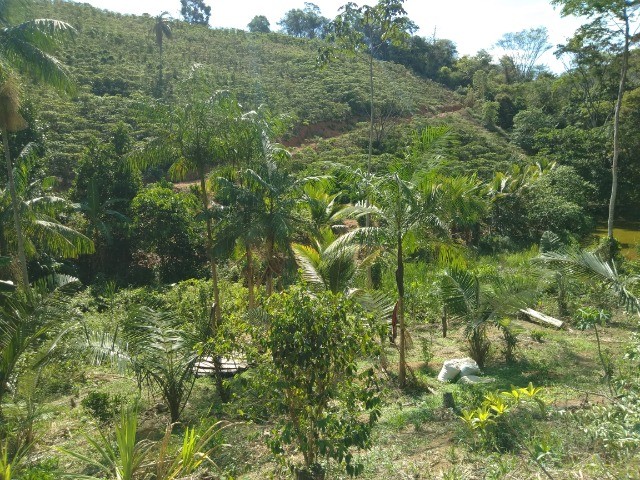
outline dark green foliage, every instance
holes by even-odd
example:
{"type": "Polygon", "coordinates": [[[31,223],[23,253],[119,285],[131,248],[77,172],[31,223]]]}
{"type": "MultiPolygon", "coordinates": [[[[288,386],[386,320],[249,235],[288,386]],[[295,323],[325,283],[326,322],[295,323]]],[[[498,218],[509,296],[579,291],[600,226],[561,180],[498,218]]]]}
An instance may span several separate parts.
{"type": "Polygon", "coordinates": [[[526,213],[526,223],[528,227],[524,236],[529,241],[534,241],[542,235],[545,230],[550,230],[559,234],[566,240],[572,235],[579,237],[588,233],[593,225],[588,215],[590,204],[595,193],[593,186],[583,180],[571,167],[557,167],[544,176],[535,183],[535,187],[525,192],[522,204],[526,213]]]}
{"type": "Polygon", "coordinates": [[[542,156],[555,161],[559,164],[573,167],[578,174],[586,181],[597,187],[597,194],[595,198],[602,199],[603,204],[611,185],[606,143],[607,134],[604,128],[596,128],[587,130],[572,126],[561,129],[542,129],[535,132],[532,148],[542,156]]]}
{"type": "Polygon", "coordinates": [[[107,423],[115,419],[116,415],[118,415],[122,408],[124,400],[119,394],[112,395],[106,392],[92,391],[86,397],[82,399],[81,404],[91,415],[93,417],[101,423],[107,423]]]}
{"type": "Polygon", "coordinates": [[[525,151],[530,154],[535,154],[541,146],[535,144],[535,135],[543,129],[548,129],[553,128],[553,119],[538,108],[534,108],[530,110],[522,110],[513,117],[513,129],[511,137],[514,142],[525,151]]]}
{"type": "Polygon", "coordinates": [[[270,23],[267,18],[263,15],[256,15],[247,26],[249,32],[256,33],[270,33],[270,23]]]}
{"type": "Polygon", "coordinates": [[[170,183],[153,184],[142,191],[133,199],[131,206],[132,216],[132,224],[135,245],[145,253],[146,263],[145,267],[157,271],[160,281],[169,283],[199,275],[200,269],[203,263],[202,238],[202,228],[194,219],[199,210],[198,199],[192,193],[174,192],[170,183]]]}
{"type": "Polygon", "coordinates": [[[292,9],[285,13],[285,15],[278,23],[284,33],[295,37],[312,39],[324,37],[330,20],[322,16],[318,6],[306,1],[304,9],[292,9]]]}
{"type": "Polygon", "coordinates": [[[211,7],[205,4],[204,0],[180,0],[181,6],[181,14],[185,21],[191,24],[200,25],[208,25],[211,12],[211,7]]]}
{"type": "Polygon", "coordinates": [[[444,39],[429,39],[418,36],[412,36],[408,43],[403,46],[398,46],[390,45],[386,51],[384,60],[396,62],[401,64],[411,69],[416,74],[439,82],[442,78],[442,68],[450,69],[455,63],[457,56],[457,50],[455,45],[452,41],[444,39]]]}
{"type": "Polygon", "coordinates": [[[289,454],[292,446],[303,454],[304,464],[298,470],[305,471],[308,478],[321,478],[313,474],[322,470],[319,464],[322,457],[333,459],[343,466],[350,476],[362,472],[362,466],[354,459],[352,450],[369,448],[372,428],[380,414],[380,401],[372,370],[358,372],[356,360],[374,353],[375,333],[368,328],[366,319],[356,305],[342,296],[325,292],[316,296],[295,288],[279,296],[272,297],[267,308],[271,326],[263,341],[273,361],[273,371],[265,380],[270,389],[276,389],[280,394],[273,406],[277,411],[288,414],[271,433],[267,443],[276,455],[289,454]]]}

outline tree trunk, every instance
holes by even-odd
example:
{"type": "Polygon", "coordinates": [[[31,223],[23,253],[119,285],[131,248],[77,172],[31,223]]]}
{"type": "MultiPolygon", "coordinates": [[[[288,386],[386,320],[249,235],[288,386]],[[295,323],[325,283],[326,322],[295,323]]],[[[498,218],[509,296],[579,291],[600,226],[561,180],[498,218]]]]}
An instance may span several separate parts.
{"type": "Polygon", "coordinates": [[[614,222],[615,207],[618,185],[618,162],[620,151],[620,133],[619,129],[620,115],[627,76],[629,59],[630,37],[630,21],[625,7],[624,13],[625,31],[623,58],[619,87],[614,116],[614,122],[613,126],[614,130],[613,155],[612,162],[612,185],[608,216],[608,228],[607,232],[610,243],[610,257],[613,252],[611,252],[612,246],[614,222]]]}
{"type": "Polygon", "coordinates": [[[163,46],[162,39],[159,44],[159,53],[160,57],[159,68],[158,89],[157,93],[159,99],[163,97],[164,90],[163,79],[163,46]]]}
{"type": "Polygon", "coordinates": [[[441,322],[442,322],[442,337],[445,338],[447,337],[447,333],[448,327],[447,317],[446,306],[443,307],[441,322]]]}
{"type": "Polygon", "coordinates": [[[255,295],[254,291],[253,270],[253,262],[251,246],[247,242],[246,247],[246,253],[247,271],[246,271],[248,291],[248,299],[249,309],[255,309],[255,295]]]}
{"type": "Polygon", "coordinates": [[[209,201],[206,189],[205,173],[203,168],[199,168],[198,171],[200,179],[200,184],[203,207],[206,219],[206,231],[207,237],[206,250],[210,266],[214,296],[214,303],[213,330],[215,331],[220,320],[221,314],[217,268],[213,252],[213,241],[212,222],[209,213],[209,201]]]}
{"type": "MultiPolygon", "coordinates": [[[[206,189],[205,173],[203,168],[199,168],[198,172],[200,179],[200,184],[203,207],[206,219],[207,239],[206,249],[211,271],[212,282],[214,297],[214,302],[211,308],[211,326],[213,334],[215,337],[221,318],[221,311],[218,280],[217,267],[213,253],[213,241],[212,222],[209,216],[209,204],[208,195],[206,189]]],[[[229,394],[224,386],[222,379],[220,361],[214,351],[213,358],[216,386],[218,393],[222,402],[229,401],[229,394]]]]}
{"type": "Polygon", "coordinates": [[[398,321],[400,333],[399,356],[399,384],[402,389],[406,386],[406,363],[405,359],[406,347],[406,333],[404,315],[404,270],[403,259],[402,236],[400,232],[397,233],[397,258],[396,281],[398,296],[398,321]]]}
{"type": "Polygon", "coordinates": [[[21,276],[20,281],[24,290],[29,293],[29,281],[26,258],[24,244],[24,239],[20,221],[19,207],[19,203],[13,175],[13,170],[9,145],[7,128],[3,128],[2,133],[8,180],[10,191],[12,205],[14,225],[16,231],[19,265],[21,276]]]}
{"type": "MultiPolygon", "coordinates": [[[[373,145],[374,125],[374,93],[373,70],[373,46],[370,47],[369,69],[370,119],[369,140],[368,145],[367,168],[367,182],[371,181],[372,143],[373,145]]],[[[366,269],[367,288],[373,288],[372,266],[368,265],[366,269]]],[[[367,184],[366,201],[366,206],[369,207],[371,203],[370,194],[370,187],[369,183],[367,184]]],[[[365,216],[365,225],[367,228],[371,226],[371,216],[368,212],[365,216]]]]}
{"type": "Polygon", "coordinates": [[[274,248],[275,241],[271,236],[267,241],[266,264],[266,292],[267,296],[271,296],[273,293],[273,278],[272,259],[274,248]]]}
{"type": "Polygon", "coordinates": [[[373,51],[370,52],[369,73],[369,83],[370,117],[369,140],[368,146],[367,169],[368,176],[371,172],[372,150],[373,141],[374,133],[374,98],[373,55],[373,51]]]}

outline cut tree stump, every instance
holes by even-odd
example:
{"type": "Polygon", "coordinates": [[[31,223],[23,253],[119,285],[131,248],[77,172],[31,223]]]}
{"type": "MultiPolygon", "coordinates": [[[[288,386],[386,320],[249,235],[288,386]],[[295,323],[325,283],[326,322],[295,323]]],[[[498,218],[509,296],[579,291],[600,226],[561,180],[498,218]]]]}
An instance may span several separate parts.
{"type": "Polygon", "coordinates": [[[562,328],[564,323],[562,321],[529,308],[526,309],[522,309],[519,311],[526,315],[529,320],[539,324],[548,325],[558,328],[562,328]]]}

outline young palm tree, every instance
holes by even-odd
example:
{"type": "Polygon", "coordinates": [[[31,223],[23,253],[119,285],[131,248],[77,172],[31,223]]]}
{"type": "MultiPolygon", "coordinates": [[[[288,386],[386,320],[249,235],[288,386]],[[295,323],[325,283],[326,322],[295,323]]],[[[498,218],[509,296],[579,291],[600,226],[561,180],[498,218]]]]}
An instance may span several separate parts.
{"type": "Polygon", "coordinates": [[[195,347],[197,342],[187,333],[176,325],[174,313],[167,312],[160,312],[142,308],[133,312],[124,331],[124,338],[129,347],[131,362],[133,368],[141,380],[145,380],[159,389],[168,406],[172,424],[177,422],[190,396],[195,379],[194,366],[199,357],[195,347]]]}
{"type": "Polygon", "coordinates": [[[310,182],[303,187],[302,198],[302,204],[309,211],[311,222],[311,229],[310,240],[323,237],[322,230],[327,227],[335,231],[346,229],[343,220],[353,213],[350,205],[337,203],[338,198],[342,192],[333,193],[333,194],[328,193],[329,182],[320,180],[319,182],[310,182]]]}
{"type": "Polygon", "coordinates": [[[628,311],[640,314],[640,275],[623,275],[619,273],[613,260],[608,261],[603,259],[596,253],[580,249],[559,249],[554,251],[546,251],[539,255],[538,260],[550,266],[563,275],[581,281],[600,285],[605,289],[610,291],[628,311]]]}
{"type": "Polygon", "coordinates": [[[29,282],[23,236],[18,212],[19,203],[12,175],[12,163],[9,146],[9,134],[26,128],[26,122],[20,113],[20,90],[15,71],[24,72],[35,78],[66,90],[71,89],[71,83],[67,71],[57,58],[49,53],[56,44],[55,40],[62,35],[76,32],[71,26],[63,22],[50,19],[39,19],[27,21],[16,25],[10,25],[9,19],[13,11],[21,6],[19,1],[3,0],[0,4],[0,40],[0,132],[2,136],[9,187],[14,211],[14,222],[17,235],[17,251],[21,274],[20,278],[23,288],[28,289],[29,282]]]}
{"type": "Polygon", "coordinates": [[[358,257],[362,247],[354,243],[346,244],[339,240],[338,235],[326,226],[319,232],[320,236],[316,240],[314,246],[304,245],[296,243],[292,244],[292,248],[297,263],[302,272],[303,278],[307,283],[318,286],[335,294],[340,293],[349,293],[355,278],[378,256],[379,250],[363,258],[358,257]]]}
{"type": "Polygon", "coordinates": [[[479,278],[467,269],[461,268],[456,268],[445,271],[441,281],[440,293],[448,313],[451,317],[463,320],[471,356],[483,369],[489,352],[490,344],[485,331],[489,325],[494,325],[500,328],[508,328],[502,320],[504,316],[517,313],[519,309],[524,308],[531,299],[532,293],[515,280],[511,281],[507,279],[497,280],[493,285],[482,288],[479,278]]]}
{"type": "MultiPolygon", "coordinates": [[[[67,297],[69,292],[77,282],[73,277],[57,276],[35,282],[34,288],[28,296],[21,291],[10,293],[3,293],[0,297],[0,407],[4,397],[8,391],[8,383],[15,375],[17,366],[24,358],[25,353],[40,346],[53,330],[61,328],[74,315],[69,311],[67,297]]],[[[46,351],[51,351],[56,344],[52,343],[46,351]]]]}

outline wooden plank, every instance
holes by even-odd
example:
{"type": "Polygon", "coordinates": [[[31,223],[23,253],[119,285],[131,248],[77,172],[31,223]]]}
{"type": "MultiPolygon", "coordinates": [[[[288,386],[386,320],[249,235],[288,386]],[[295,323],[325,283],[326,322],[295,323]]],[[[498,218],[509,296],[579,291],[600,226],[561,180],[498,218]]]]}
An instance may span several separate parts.
{"type": "MultiPolygon", "coordinates": [[[[224,376],[232,376],[243,371],[247,370],[248,366],[247,362],[239,359],[221,357],[219,360],[220,374],[224,376]]],[[[194,371],[198,377],[210,375],[215,375],[215,366],[211,357],[204,357],[203,359],[197,362],[194,366],[194,371]]]]}
{"type": "Polygon", "coordinates": [[[520,312],[524,313],[529,319],[538,323],[547,324],[553,326],[557,328],[562,328],[563,322],[555,318],[536,311],[530,308],[525,309],[521,309],[520,312]]]}

